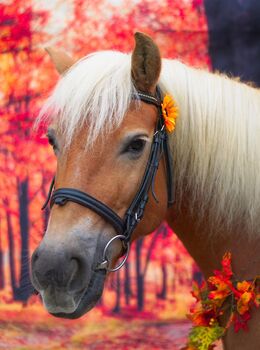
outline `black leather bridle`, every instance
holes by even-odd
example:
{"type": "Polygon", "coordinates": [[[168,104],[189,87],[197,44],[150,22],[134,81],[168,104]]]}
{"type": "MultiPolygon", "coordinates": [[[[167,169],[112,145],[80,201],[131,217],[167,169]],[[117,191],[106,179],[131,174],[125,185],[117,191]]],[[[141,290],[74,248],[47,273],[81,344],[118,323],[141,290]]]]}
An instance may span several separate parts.
{"type": "Polygon", "coordinates": [[[160,160],[163,155],[165,162],[168,199],[168,206],[173,205],[173,182],[171,162],[168,142],[168,138],[163,118],[161,105],[162,101],[160,89],[157,87],[155,96],[145,92],[137,91],[132,98],[138,99],[146,103],[155,105],[158,110],[158,116],[148,161],[141,184],[132,202],[126,212],[123,218],[119,217],[116,212],[100,201],[86,193],[73,188],[61,188],[54,190],[54,178],[51,184],[47,198],[42,208],[45,209],[49,202],[51,207],[55,204],[61,206],[65,205],[69,201],[79,204],[94,211],[113,226],[117,234],[109,240],[104,249],[103,254],[103,261],[95,269],[105,269],[108,271],[115,271],[121,268],[126,261],[129,253],[131,236],[138,223],[142,219],[146,205],[148,201],[148,194],[150,189],[155,200],[158,202],[155,194],[154,187],[155,179],[160,160]],[[107,257],[107,251],[112,242],[118,239],[121,240],[125,251],[124,257],[120,264],[114,268],[109,268],[109,263],[107,257]]]}

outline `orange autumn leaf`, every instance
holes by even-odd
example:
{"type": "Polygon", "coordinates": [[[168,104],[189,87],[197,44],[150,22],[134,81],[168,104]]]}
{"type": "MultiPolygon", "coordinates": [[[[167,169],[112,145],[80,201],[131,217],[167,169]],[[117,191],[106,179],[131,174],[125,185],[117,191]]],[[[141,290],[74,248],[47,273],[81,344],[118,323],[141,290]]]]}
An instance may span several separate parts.
{"type": "Polygon", "coordinates": [[[224,275],[228,277],[230,277],[234,274],[233,273],[231,265],[231,254],[230,252],[226,252],[222,260],[222,270],[224,275]]]}
{"type": "Polygon", "coordinates": [[[253,298],[253,293],[251,292],[244,292],[238,300],[237,305],[237,310],[240,315],[242,315],[249,310],[249,304],[250,302],[253,298]]]}
{"type": "Polygon", "coordinates": [[[251,282],[245,281],[241,281],[243,282],[238,282],[237,285],[238,296],[236,297],[237,299],[237,311],[238,311],[240,315],[242,315],[249,310],[249,305],[250,301],[254,298],[255,295],[254,292],[252,292],[254,286],[253,286],[251,282]]]}
{"type": "Polygon", "coordinates": [[[260,294],[257,294],[255,300],[255,304],[258,308],[260,305],[260,294]]]}
{"type": "Polygon", "coordinates": [[[200,287],[199,284],[195,281],[193,281],[192,286],[192,291],[191,293],[194,298],[195,298],[197,302],[203,299],[203,294],[207,293],[207,286],[205,281],[204,280],[200,287]]]}
{"type": "Polygon", "coordinates": [[[248,290],[252,288],[252,283],[251,283],[247,281],[241,281],[243,282],[238,282],[237,285],[237,290],[241,292],[245,292],[250,291],[248,290]]]}
{"type": "Polygon", "coordinates": [[[215,311],[213,305],[208,305],[208,307],[206,307],[201,303],[197,303],[191,308],[190,312],[191,312],[187,317],[192,321],[194,325],[199,326],[208,326],[213,324],[216,314],[215,316],[215,311]]]}
{"type": "Polygon", "coordinates": [[[216,289],[209,292],[208,296],[210,300],[211,299],[215,300],[218,299],[223,299],[225,298],[232,293],[232,287],[230,281],[226,280],[220,276],[213,276],[208,279],[208,282],[212,284],[216,289]]]}

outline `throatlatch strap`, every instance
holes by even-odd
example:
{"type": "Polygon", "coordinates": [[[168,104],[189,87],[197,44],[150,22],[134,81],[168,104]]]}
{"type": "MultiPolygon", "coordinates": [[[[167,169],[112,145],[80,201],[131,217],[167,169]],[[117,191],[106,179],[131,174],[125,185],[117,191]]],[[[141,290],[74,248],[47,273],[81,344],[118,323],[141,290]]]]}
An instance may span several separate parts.
{"type": "MultiPolygon", "coordinates": [[[[166,130],[164,130],[163,150],[166,169],[167,192],[168,203],[168,207],[172,206],[174,202],[174,181],[173,174],[172,161],[169,148],[168,137],[166,130]]],[[[164,121],[162,109],[161,102],[159,104],[158,112],[159,116],[159,120],[160,120],[162,125],[164,125],[164,121]]],[[[162,93],[159,87],[157,85],[156,89],[156,93],[160,102],[161,100],[162,102],[162,93]]]]}

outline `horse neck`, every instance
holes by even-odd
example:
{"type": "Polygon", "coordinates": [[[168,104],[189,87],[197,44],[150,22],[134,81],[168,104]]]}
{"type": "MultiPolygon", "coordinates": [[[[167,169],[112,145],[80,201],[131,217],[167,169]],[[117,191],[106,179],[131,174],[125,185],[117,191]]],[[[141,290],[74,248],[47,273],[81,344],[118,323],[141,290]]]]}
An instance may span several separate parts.
{"type": "Polygon", "coordinates": [[[160,84],[163,90],[171,93],[176,100],[180,111],[175,133],[171,137],[171,146],[175,175],[176,201],[181,206],[184,202],[187,212],[192,211],[193,219],[197,221],[206,217],[210,224],[207,228],[208,233],[217,234],[221,227],[224,232],[232,232],[238,222],[244,225],[244,229],[255,235],[260,226],[260,205],[259,201],[260,191],[260,154],[259,150],[260,142],[260,94],[258,90],[222,75],[213,74],[197,69],[190,68],[177,61],[164,60],[160,84]],[[191,209],[196,207],[196,212],[191,209]]]}
{"type": "Polygon", "coordinates": [[[189,252],[201,268],[205,276],[212,275],[213,270],[218,268],[222,257],[227,250],[232,252],[235,273],[239,279],[250,279],[259,273],[260,260],[259,255],[260,243],[259,220],[260,170],[259,134],[260,126],[260,98],[259,91],[240,83],[231,80],[225,77],[214,75],[189,68],[179,63],[167,62],[164,70],[168,75],[162,77],[162,88],[171,93],[176,100],[180,110],[180,115],[177,123],[176,130],[171,139],[171,143],[175,176],[176,199],[174,207],[168,211],[167,220],[169,224],[182,241],[189,252]]]}

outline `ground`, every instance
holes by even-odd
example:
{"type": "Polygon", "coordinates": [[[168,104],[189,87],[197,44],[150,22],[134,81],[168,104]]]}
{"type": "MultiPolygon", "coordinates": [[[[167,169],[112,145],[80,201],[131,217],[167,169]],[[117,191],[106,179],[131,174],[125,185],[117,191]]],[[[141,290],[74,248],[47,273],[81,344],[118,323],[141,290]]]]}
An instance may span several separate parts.
{"type": "Polygon", "coordinates": [[[148,314],[143,313],[138,317],[133,318],[130,312],[119,317],[114,315],[105,313],[100,309],[96,309],[79,320],[65,320],[55,318],[49,315],[43,310],[42,306],[37,304],[24,307],[16,304],[0,304],[0,349],[11,350],[62,350],[66,349],[73,350],[85,349],[96,350],[110,350],[114,348],[117,350],[129,350],[133,349],[146,350],[179,350],[185,345],[188,332],[190,328],[190,323],[186,320],[156,320],[148,314]]]}

